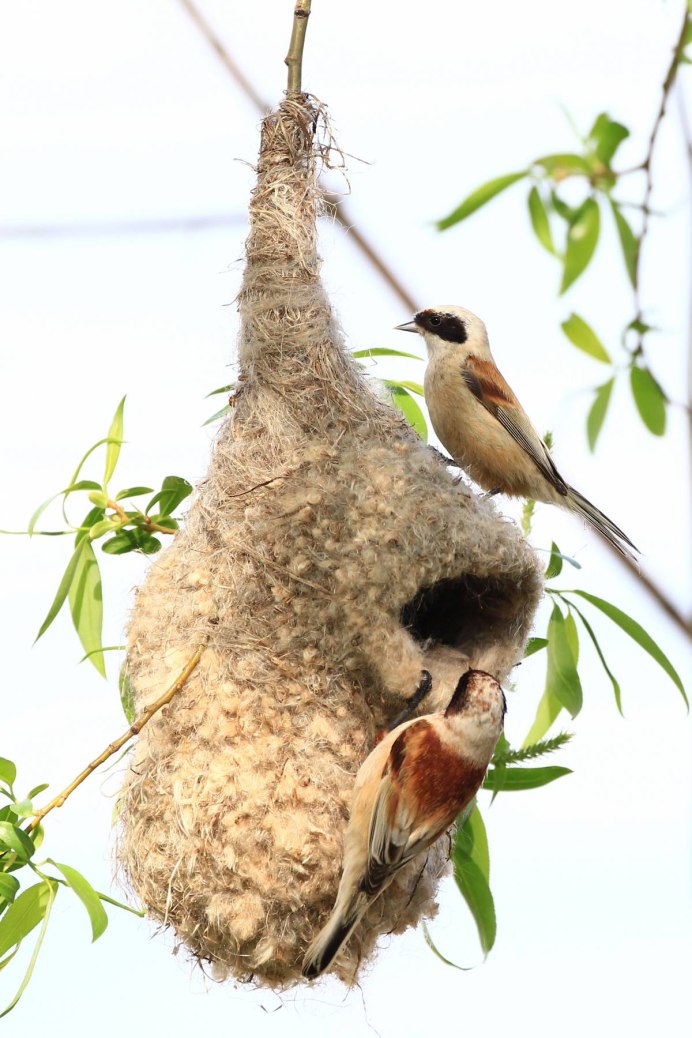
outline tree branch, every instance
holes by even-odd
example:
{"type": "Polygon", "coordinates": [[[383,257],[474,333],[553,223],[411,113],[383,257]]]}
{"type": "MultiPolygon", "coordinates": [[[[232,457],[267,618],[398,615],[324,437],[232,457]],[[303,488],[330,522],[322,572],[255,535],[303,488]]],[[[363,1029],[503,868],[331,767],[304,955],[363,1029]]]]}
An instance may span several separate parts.
{"type": "Polygon", "coordinates": [[[302,61],[305,38],[311,7],[311,0],[296,0],[292,30],[288,53],[285,59],[285,63],[288,68],[288,75],[287,94],[301,93],[302,68],[302,61]]]}
{"type": "Polygon", "coordinates": [[[199,663],[208,639],[205,638],[171,686],[131,725],[125,733],[113,742],[74,779],[62,792],[34,815],[26,831],[30,833],[36,829],[47,814],[55,808],[61,807],[72,793],[102,764],[132,738],[137,735],[158,711],[169,702],[188,680],[199,663]]]}
{"type": "MultiPolygon", "coordinates": [[[[663,84],[660,105],[650,135],[645,159],[638,168],[645,172],[645,188],[642,203],[642,225],[636,251],[633,276],[634,286],[635,321],[643,321],[643,316],[640,289],[640,271],[642,247],[648,234],[651,212],[650,205],[653,188],[652,164],[659,131],[665,115],[670,93],[676,80],[682,54],[686,40],[688,17],[687,2],[685,8],[681,28],[663,84]]],[[[637,345],[633,352],[634,357],[640,355],[643,351],[644,332],[638,332],[637,345]]]]}

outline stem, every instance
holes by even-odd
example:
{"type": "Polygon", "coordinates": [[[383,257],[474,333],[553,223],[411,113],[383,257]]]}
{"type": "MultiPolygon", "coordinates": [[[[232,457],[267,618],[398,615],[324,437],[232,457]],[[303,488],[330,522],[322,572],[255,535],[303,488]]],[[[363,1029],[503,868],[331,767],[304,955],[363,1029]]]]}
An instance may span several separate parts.
{"type": "MultiPolygon", "coordinates": [[[[136,524],[136,520],[128,516],[122,506],[116,502],[109,499],[106,506],[114,511],[123,524],[136,524]]],[[[143,523],[147,530],[154,531],[169,535],[174,535],[177,530],[162,526],[154,522],[147,516],[143,516],[143,523]]]]}
{"type": "Polygon", "coordinates": [[[141,730],[162,707],[166,705],[185,684],[199,663],[208,639],[205,638],[171,686],[150,706],[146,709],[139,719],[132,724],[125,733],[113,742],[74,779],[61,793],[35,814],[26,831],[30,833],[36,829],[47,814],[55,808],[61,807],[69,797],[94,771],[133,737],[137,735],[141,730]]]}
{"type": "Polygon", "coordinates": [[[292,30],[288,53],[285,59],[285,63],[288,67],[288,75],[287,94],[296,94],[301,92],[302,66],[302,60],[307,24],[311,8],[311,0],[296,0],[292,30]]]}
{"type": "MultiPolygon", "coordinates": [[[[651,213],[650,204],[653,186],[652,162],[658,135],[666,110],[669,96],[676,79],[686,38],[688,18],[687,2],[685,8],[679,36],[673,50],[672,58],[662,86],[662,93],[659,107],[650,136],[646,156],[639,169],[645,172],[646,180],[642,206],[643,220],[635,259],[634,280],[634,288],[635,320],[643,321],[643,317],[640,290],[640,270],[642,247],[648,233],[651,213]]],[[[638,343],[632,355],[637,356],[643,352],[643,334],[639,333],[638,343]]]]}

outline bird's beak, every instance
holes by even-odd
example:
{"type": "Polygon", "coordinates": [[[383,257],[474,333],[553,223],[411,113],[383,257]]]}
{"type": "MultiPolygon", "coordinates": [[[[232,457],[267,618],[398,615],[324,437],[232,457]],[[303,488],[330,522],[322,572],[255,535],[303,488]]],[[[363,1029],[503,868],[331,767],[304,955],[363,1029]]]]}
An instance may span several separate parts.
{"type": "Polygon", "coordinates": [[[409,322],[396,326],[394,330],[398,330],[416,333],[420,331],[414,319],[409,322]]]}

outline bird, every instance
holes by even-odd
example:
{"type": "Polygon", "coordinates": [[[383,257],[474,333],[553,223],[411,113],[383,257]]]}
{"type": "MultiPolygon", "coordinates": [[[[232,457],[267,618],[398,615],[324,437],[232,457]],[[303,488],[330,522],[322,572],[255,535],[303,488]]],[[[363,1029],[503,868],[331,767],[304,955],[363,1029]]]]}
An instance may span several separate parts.
{"type": "Polygon", "coordinates": [[[440,305],[418,311],[411,321],[397,326],[396,330],[418,333],[424,338],[429,358],[424,377],[424,394],[434,432],[455,461],[483,490],[555,504],[579,515],[626,557],[633,558],[638,549],[618,526],[560,476],[546,445],[534,428],[516,396],[498,369],[491,353],[486,328],[482,320],[465,308],[453,305],[440,305]]]}
{"type": "Polygon", "coordinates": [[[372,751],[361,766],[355,780],[348,825],[344,837],[343,868],[335,904],[328,920],[306,951],[302,966],[302,975],[312,980],[326,970],[371,904],[382,894],[400,869],[427,849],[449,828],[460,813],[470,805],[482,783],[504,723],[506,701],[499,682],[487,672],[470,668],[461,676],[446,710],[411,719],[388,734],[372,751]]]}

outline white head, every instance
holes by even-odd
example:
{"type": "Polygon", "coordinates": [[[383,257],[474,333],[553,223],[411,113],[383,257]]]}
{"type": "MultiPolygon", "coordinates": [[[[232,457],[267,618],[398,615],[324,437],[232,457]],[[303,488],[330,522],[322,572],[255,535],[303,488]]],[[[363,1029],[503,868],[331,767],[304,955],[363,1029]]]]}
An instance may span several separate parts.
{"type": "Polygon", "coordinates": [[[451,305],[440,305],[421,310],[416,314],[411,322],[397,326],[398,330],[415,332],[423,336],[431,358],[437,354],[444,355],[456,353],[462,356],[472,353],[483,356],[489,352],[488,338],[484,323],[474,314],[462,307],[451,305]]]}
{"type": "Polygon", "coordinates": [[[504,718],[506,710],[506,700],[503,690],[495,678],[486,672],[474,669],[470,669],[461,676],[454,694],[444,714],[445,718],[456,737],[464,740],[466,752],[483,762],[486,767],[494,751],[495,746],[504,726],[504,718]]]}

